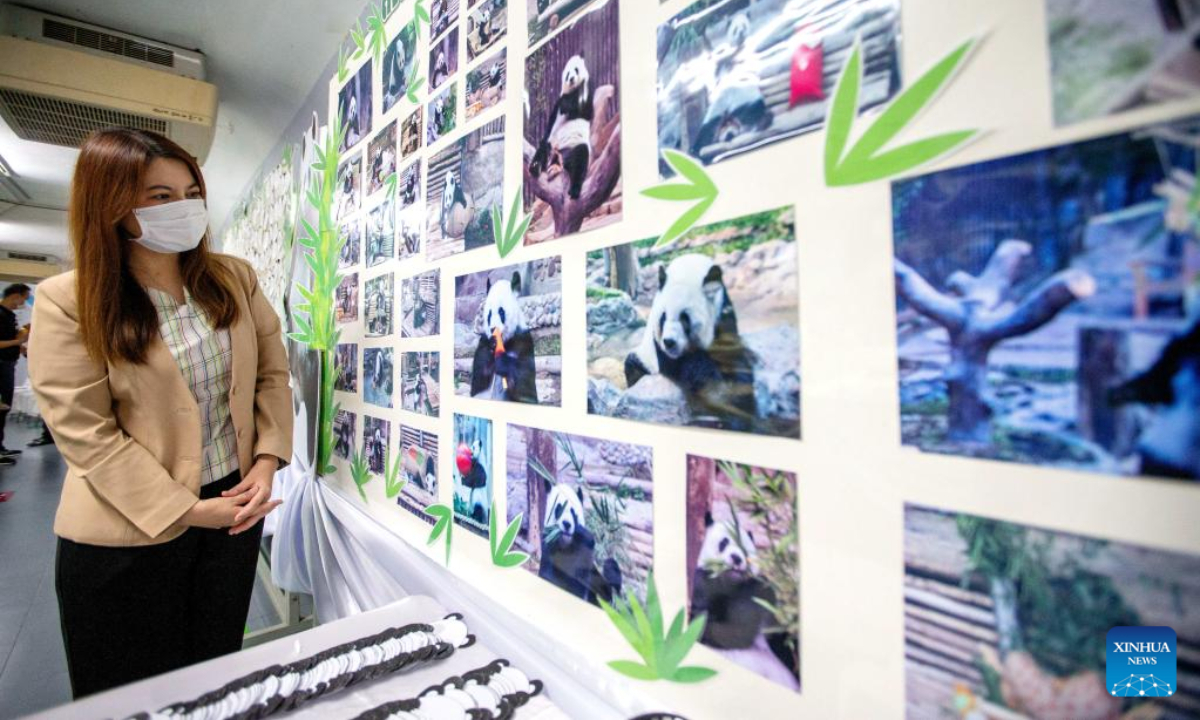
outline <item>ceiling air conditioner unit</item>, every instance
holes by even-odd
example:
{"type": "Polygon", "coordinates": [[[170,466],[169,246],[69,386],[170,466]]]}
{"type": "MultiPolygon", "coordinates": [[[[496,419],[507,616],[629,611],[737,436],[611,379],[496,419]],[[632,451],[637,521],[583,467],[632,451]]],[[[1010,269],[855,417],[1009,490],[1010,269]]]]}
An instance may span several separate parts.
{"type": "Polygon", "coordinates": [[[125,126],[154,131],[173,139],[203,163],[213,140],[217,107],[217,87],[204,81],[204,57],[200,53],[17,6],[0,5],[0,116],[21,139],[77,148],[91,131],[114,126],[125,126]]]}

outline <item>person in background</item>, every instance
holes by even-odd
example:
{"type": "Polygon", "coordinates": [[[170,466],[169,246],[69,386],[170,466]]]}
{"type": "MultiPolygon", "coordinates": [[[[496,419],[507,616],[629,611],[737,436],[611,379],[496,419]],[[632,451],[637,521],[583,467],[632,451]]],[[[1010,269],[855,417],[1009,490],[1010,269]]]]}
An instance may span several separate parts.
{"type": "MultiPolygon", "coordinates": [[[[41,422],[42,431],[40,436],[27,443],[27,447],[32,448],[55,444],[54,439],[44,419],[41,422]]],[[[21,346],[21,355],[27,357],[28,344],[21,346]]],[[[32,327],[29,327],[29,332],[32,332],[32,327]]]]}
{"type": "Polygon", "coordinates": [[[31,384],[68,468],[53,528],[58,538],[55,582],[72,694],[77,698],[240,650],[256,571],[263,518],[280,503],[270,499],[274,474],[292,455],[292,393],[280,322],[248,262],[209,252],[205,182],[195,159],[173,141],[155,133],[125,128],[97,131],[82,143],[74,172],[68,215],[76,270],[40,282],[29,347],[31,384]]]}
{"type": "Polygon", "coordinates": [[[0,403],[4,404],[0,412],[0,466],[16,464],[16,456],[22,452],[5,447],[5,427],[14,394],[15,378],[17,363],[21,355],[21,346],[25,343],[29,333],[29,327],[19,327],[15,311],[27,302],[32,289],[26,284],[15,283],[6,288],[0,301],[0,403]]]}

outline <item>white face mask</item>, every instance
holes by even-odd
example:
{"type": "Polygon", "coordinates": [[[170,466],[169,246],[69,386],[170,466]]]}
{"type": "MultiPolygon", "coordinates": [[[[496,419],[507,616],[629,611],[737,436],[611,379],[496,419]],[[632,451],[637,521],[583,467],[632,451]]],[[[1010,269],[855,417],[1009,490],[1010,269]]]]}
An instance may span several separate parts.
{"type": "Polygon", "coordinates": [[[133,211],[142,231],[141,237],[132,240],[153,251],[161,253],[179,253],[195,249],[203,238],[208,228],[208,215],[204,199],[188,199],[142,208],[138,208],[133,211]]]}

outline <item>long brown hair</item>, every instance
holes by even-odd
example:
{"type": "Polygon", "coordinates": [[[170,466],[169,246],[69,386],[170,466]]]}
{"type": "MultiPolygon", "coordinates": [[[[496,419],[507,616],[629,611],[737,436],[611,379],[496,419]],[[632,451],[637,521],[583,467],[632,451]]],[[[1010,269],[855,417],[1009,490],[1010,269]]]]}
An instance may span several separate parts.
{"type": "MultiPolygon", "coordinates": [[[[138,364],[145,361],[147,349],[159,332],[157,313],[149,295],[129,270],[130,239],[120,222],[135,208],[142,193],[146,170],[152,161],[161,157],[185,162],[200,188],[201,197],[207,197],[203,176],[194,158],[176,143],[156,133],[126,128],[116,128],[94,132],[82,144],[72,181],[69,215],[70,236],[75,256],[79,326],[84,345],[95,360],[105,362],[123,361],[138,364]]],[[[196,249],[180,254],[183,284],[218,329],[229,328],[238,317],[232,272],[209,252],[207,233],[196,249]]]]}

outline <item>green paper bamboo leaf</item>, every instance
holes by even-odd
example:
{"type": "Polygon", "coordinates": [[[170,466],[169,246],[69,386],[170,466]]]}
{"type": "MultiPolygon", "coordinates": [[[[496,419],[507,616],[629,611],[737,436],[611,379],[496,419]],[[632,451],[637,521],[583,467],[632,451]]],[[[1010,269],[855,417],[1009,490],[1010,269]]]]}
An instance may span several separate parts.
{"type": "Polygon", "coordinates": [[[619,660],[608,662],[609,667],[621,674],[631,678],[640,680],[651,681],[659,679],[658,674],[651,668],[631,661],[619,660]]]}
{"type": "Polygon", "coordinates": [[[296,342],[304,344],[309,344],[311,340],[311,335],[307,333],[295,332],[289,332],[288,337],[296,342]]]}
{"type": "Polygon", "coordinates": [[[521,208],[521,193],[519,190],[514,196],[509,215],[508,222],[505,228],[504,237],[511,238],[517,223],[517,218],[519,217],[521,208]]]}
{"type": "MultiPolygon", "coordinates": [[[[686,629],[671,636],[662,657],[663,661],[663,667],[672,668],[677,667],[684,659],[701,636],[706,625],[707,616],[702,614],[691,622],[686,629]]],[[[681,610],[677,617],[677,621],[683,621],[683,611],[681,610]]]]}
{"type": "Polygon", "coordinates": [[[830,102],[828,115],[826,120],[825,173],[828,178],[835,172],[842,157],[851,132],[858,102],[859,88],[861,81],[861,42],[856,39],[851,54],[842,71],[830,102]]]}
{"type": "Polygon", "coordinates": [[[715,190],[715,186],[701,164],[685,154],[674,150],[664,150],[664,155],[669,165],[692,184],[698,187],[708,190],[715,190]]]}
{"type": "Polygon", "coordinates": [[[636,646],[640,641],[637,632],[632,623],[628,620],[618,611],[616,607],[601,599],[599,602],[602,609],[609,618],[612,623],[631,646],[636,646]]]}
{"type": "Polygon", "coordinates": [[[498,516],[495,501],[492,501],[489,525],[489,539],[493,561],[495,565],[505,568],[517,566],[528,560],[528,555],[520,552],[515,553],[511,551],[524,514],[518,514],[514,520],[507,525],[501,538],[498,528],[498,516]]]}
{"type": "Polygon", "coordinates": [[[709,679],[716,675],[717,671],[709,668],[699,667],[679,667],[669,679],[675,682],[689,684],[701,682],[709,679]]]}
{"type": "Polygon", "coordinates": [[[978,131],[968,130],[939,135],[913,142],[875,156],[867,162],[859,164],[844,163],[838,173],[839,185],[854,185],[884,179],[918,167],[943,155],[976,135],[978,131]]]}
{"type": "Polygon", "coordinates": [[[440,536],[445,535],[445,563],[449,565],[453,527],[452,518],[453,512],[451,508],[443,504],[436,504],[427,508],[426,512],[437,520],[426,544],[431,546],[440,536]]]}
{"type": "Polygon", "coordinates": [[[502,259],[507,253],[507,249],[501,227],[502,225],[501,213],[495,211],[492,215],[492,226],[493,233],[497,241],[497,245],[502,259]]]}
{"type": "Polygon", "coordinates": [[[899,94],[875,120],[850,150],[843,163],[866,162],[908,125],[919,112],[927,106],[958,68],[976,41],[972,38],[961,45],[899,94]]]}
{"type": "Polygon", "coordinates": [[[650,630],[653,637],[662,639],[664,627],[662,610],[660,601],[657,590],[656,583],[651,581],[647,583],[646,615],[650,624],[650,630]]]}
{"type": "Polygon", "coordinates": [[[529,554],[518,551],[506,554],[496,563],[502,568],[506,568],[518,567],[526,563],[530,558],[529,554]]]}
{"type": "Polygon", "coordinates": [[[513,237],[518,241],[522,240],[525,236],[533,218],[532,215],[527,215],[518,228],[513,237]]]}
{"type": "Polygon", "coordinates": [[[702,188],[692,184],[671,183],[651,187],[642,191],[643,195],[657,200],[674,201],[700,200],[707,197],[706,191],[702,188]]]}
{"type": "Polygon", "coordinates": [[[712,198],[700,202],[677,219],[658,240],[654,247],[658,247],[667,244],[677,239],[691,229],[708,210],[716,198],[712,198]]]}
{"type": "Polygon", "coordinates": [[[418,29],[421,23],[425,23],[428,24],[431,20],[429,13],[425,8],[423,2],[419,1],[416,4],[414,9],[416,17],[418,21],[418,29]]]}

